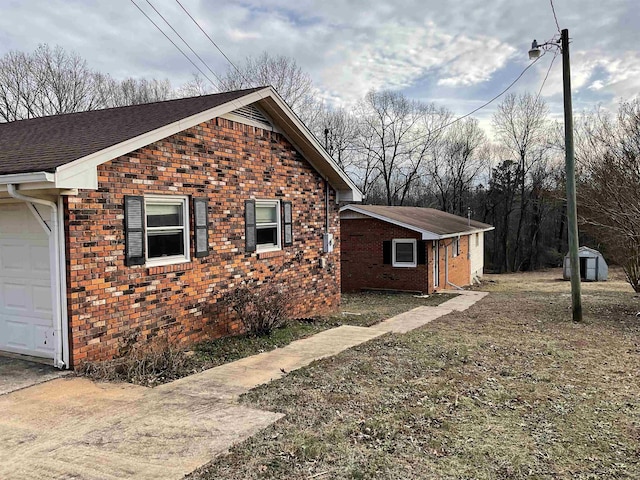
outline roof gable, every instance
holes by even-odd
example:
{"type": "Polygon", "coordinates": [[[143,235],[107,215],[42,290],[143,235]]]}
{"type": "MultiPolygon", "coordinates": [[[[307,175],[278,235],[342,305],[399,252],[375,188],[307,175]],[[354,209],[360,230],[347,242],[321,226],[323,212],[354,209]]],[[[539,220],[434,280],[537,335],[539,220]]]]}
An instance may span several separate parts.
{"type": "Polygon", "coordinates": [[[420,207],[389,206],[371,205],[346,205],[340,209],[341,215],[345,212],[354,212],[412,230],[422,234],[422,240],[436,240],[460,235],[493,230],[494,226],[448,213],[436,209],[420,207]]]}
{"type": "Polygon", "coordinates": [[[362,195],[355,185],[337,165],[314,136],[270,86],[160,102],[23,120],[0,125],[0,184],[28,182],[30,174],[34,182],[41,182],[44,174],[54,188],[97,188],[97,166],[103,163],[214,118],[229,114],[238,116],[238,113],[255,116],[250,122],[271,122],[300,151],[303,156],[338,192],[341,201],[359,201],[362,195]],[[255,104],[261,108],[246,108],[255,104]],[[260,116],[262,110],[268,115],[260,116]]]}

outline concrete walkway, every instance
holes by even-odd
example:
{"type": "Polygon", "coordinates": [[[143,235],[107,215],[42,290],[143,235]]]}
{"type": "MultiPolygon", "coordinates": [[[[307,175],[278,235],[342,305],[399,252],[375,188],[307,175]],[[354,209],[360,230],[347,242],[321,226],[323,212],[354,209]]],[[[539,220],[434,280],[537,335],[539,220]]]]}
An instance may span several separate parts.
{"type": "Polygon", "coordinates": [[[126,384],[95,383],[78,377],[61,378],[0,396],[0,478],[4,480],[68,478],[87,480],[141,479],[176,480],[226,451],[231,446],[251,436],[281,418],[281,414],[243,407],[237,404],[238,396],[256,386],[281,377],[286,372],[300,368],[315,360],[327,357],[390,332],[403,333],[422,326],[448,313],[465,310],[487,294],[466,291],[437,307],[420,307],[370,327],[341,326],[292,343],[285,347],[226,364],[152,389],[126,384]]]}

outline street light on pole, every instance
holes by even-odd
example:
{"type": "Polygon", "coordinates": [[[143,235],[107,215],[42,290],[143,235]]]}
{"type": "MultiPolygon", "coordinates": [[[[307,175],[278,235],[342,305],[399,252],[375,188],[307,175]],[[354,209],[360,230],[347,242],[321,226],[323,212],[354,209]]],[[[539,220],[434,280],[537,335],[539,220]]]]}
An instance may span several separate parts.
{"type": "Polygon", "coordinates": [[[541,53],[541,47],[552,46],[559,48],[562,54],[563,66],[564,125],[565,129],[565,155],[568,229],[568,237],[571,277],[572,311],[573,320],[578,322],[582,321],[581,287],[579,258],[578,249],[579,245],[578,236],[576,192],[575,181],[575,166],[573,132],[573,124],[571,90],[569,44],[568,29],[562,29],[560,42],[548,42],[538,45],[535,39],[529,52],[529,58],[534,59],[539,57],[541,53]]]}

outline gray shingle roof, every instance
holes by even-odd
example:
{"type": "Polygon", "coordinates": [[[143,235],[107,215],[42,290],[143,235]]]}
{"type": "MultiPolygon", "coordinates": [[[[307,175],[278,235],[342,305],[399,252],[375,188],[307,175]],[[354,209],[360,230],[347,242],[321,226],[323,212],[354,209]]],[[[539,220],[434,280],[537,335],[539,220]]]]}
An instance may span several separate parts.
{"type": "Polygon", "coordinates": [[[35,172],[54,172],[57,167],[62,165],[185,118],[234,100],[265,87],[255,88],[209,95],[129,106],[36,118],[0,124],[0,175],[35,172]]]}
{"type": "Polygon", "coordinates": [[[449,235],[467,232],[478,229],[480,230],[493,229],[491,225],[462,217],[431,208],[399,206],[357,205],[352,206],[365,213],[370,213],[387,219],[393,222],[401,223],[415,228],[422,231],[426,231],[434,233],[438,235],[449,235]]]}

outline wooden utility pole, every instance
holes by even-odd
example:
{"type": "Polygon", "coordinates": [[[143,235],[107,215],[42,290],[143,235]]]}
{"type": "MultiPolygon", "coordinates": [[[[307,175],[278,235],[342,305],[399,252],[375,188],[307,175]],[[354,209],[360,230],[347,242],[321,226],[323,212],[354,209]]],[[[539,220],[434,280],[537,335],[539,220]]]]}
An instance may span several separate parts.
{"type": "Polygon", "coordinates": [[[566,165],[567,214],[568,222],[568,238],[571,274],[571,288],[573,321],[582,322],[581,286],[579,256],[578,250],[579,246],[578,233],[575,176],[575,168],[571,90],[569,44],[568,29],[562,29],[561,34],[561,47],[563,63],[563,87],[566,165]]]}

